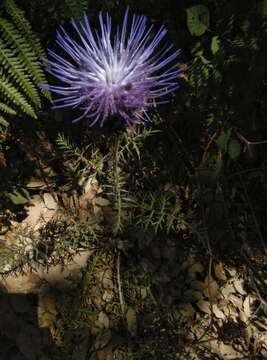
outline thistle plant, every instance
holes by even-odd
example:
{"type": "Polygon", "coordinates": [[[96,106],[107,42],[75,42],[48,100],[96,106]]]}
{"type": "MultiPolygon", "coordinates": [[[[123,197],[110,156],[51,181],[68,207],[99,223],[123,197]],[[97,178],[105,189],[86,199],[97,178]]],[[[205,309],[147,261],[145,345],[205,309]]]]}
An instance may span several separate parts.
{"type": "Polygon", "coordinates": [[[57,43],[67,55],[67,60],[52,50],[48,51],[50,58],[47,62],[47,71],[59,80],[60,84],[42,86],[59,96],[54,102],[54,108],[82,108],[82,114],[75,121],[86,118],[90,126],[97,124],[101,127],[114,115],[130,126],[136,123],[143,123],[149,120],[148,110],[162,103],[168,102],[168,95],[178,87],[178,77],[180,72],[176,62],[181,50],[174,50],[173,44],[168,44],[163,41],[166,35],[167,31],[162,25],[157,32],[153,25],[148,25],[147,17],[133,15],[130,22],[129,18],[129,12],[127,8],[121,25],[113,32],[112,19],[108,14],[99,14],[100,31],[92,30],[87,17],[79,24],[72,20],[72,25],[76,33],[76,39],[69,36],[61,26],[61,32],[57,32],[57,43]]]}

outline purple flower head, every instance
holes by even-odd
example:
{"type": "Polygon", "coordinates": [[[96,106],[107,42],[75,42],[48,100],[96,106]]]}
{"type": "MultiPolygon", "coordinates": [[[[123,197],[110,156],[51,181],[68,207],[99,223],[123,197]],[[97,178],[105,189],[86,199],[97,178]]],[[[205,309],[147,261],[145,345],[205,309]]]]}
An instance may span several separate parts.
{"type": "Polygon", "coordinates": [[[84,113],[76,121],[86,117],[91,126],[97,123],[101,126],[114,114],[131,126],[133,123],[149,121],[147,111],[158,104],[165,103],[164,97],[175,90],[178,86],[178,78],[180,71],[175,62],[180,52],[179,50],[173,51],[173,45],[161,45],[167,32],[163,26],[155,33],[153,25],[147,25],[147,17],[134,15],[130,21],[127,8],[122,25],[113,31],[111,18],[108,14],[104,15],[99,14],[100,32],[91,30],[87,16],[78,26],[73,19],[72,24],[77,34],[77,41],[69,36],[63,28],[57,34],[57,42],[70,58],[67,60],[49,49],[49,54],[52,59],[47,61],[49,67],[48,71],[62,82],[63,86],[49,85],[45,87],[59,96],[54,102],[55,108],[69,107],[82,109],[84,113]]]}

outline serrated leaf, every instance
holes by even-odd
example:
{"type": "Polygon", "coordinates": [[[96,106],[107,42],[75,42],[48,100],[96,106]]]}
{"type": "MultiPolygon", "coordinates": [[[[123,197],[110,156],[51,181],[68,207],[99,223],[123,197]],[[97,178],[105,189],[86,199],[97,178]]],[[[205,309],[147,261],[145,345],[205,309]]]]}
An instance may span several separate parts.
{"type": "Polygon", "coordinates": [[[190,8],[186,9],[187,17],[187,26],[190,33],[194,36],[200,36],[204,34],[209,27],[210,19],[210,15],[208,7],[200,4],[199,5],[195,5],[190,8]]]}
{"type": "Polygon", "coordinates": [[[229,143],[228,148],[228,153],[231,158],[232,159],[234,160],[238,158],[241,152],[241,147],[239,141],[235,140],[231,140],[229,143]]]}
{"type": "Polygon", "coordinates": [[[211,51],[214,56],[220,49],[220,41],[218,37],[219,36],[213,36],[211,42],[211,51]]]}

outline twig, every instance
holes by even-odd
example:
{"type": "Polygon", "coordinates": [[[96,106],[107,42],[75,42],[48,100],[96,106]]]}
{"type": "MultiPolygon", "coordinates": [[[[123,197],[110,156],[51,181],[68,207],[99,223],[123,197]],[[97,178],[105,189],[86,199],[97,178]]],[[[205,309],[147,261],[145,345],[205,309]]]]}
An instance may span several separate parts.
{"type": "Polygon", "coordinates": [[[207,153],[212,143],[216,137],[217,136],[217,132],[215,132],[211,137],[207,145],[204,150],[202,158],[201,163],[204,164],[207,156],[207,153]]]}
{"type": "Polygon", "coordinates": [[[121,209],[122,205],[121,192],[120,186],[118,185],[119,179],[119,151],[120,143],[120,139],[118,136],[115,147],[115,151],[114,166],[113,166],[115,177],[115,188],[117,207],[117,217],[115,226],[113,231],[115,236],[116,235],[120,232],[121,228],[121,220],[122,216],[121,209]]]}
{"type": "Polygon", "coordinates": [[[117,262],[117,267],[116,265],[117,271],[117,280],[119,296],[120,304],[123,317],[125,314],[125,305],[124,298],[121,285],[120,267],[120,251],[118,251],[117,262]]]}
{"type": "Polygon", "coordinates": [[[247,146],[252,145],[256,145],[267,144],[267,140],[259,141],[251,141],[245,138],[242,134],[238,133],[237,134],[237,135],[241,141],[242,140],[247,146]]]}

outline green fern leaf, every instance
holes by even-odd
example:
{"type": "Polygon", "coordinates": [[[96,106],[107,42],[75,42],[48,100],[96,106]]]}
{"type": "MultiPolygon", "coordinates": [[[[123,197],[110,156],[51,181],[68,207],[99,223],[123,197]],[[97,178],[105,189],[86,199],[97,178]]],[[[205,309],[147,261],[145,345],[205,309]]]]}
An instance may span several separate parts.
{"type": "Polygon", "coordinates": [[[22,112],[23,111],[30,116],[35,119],[37,119],[36,113],[35,112],[33,108],[28,102],[22,94],[14,87],[10,81],[1,74],[0,79],[0,91],[4,96],[6,98],[13,103],[21,108],[22,112]]]}
{"type": "Polygon", "coordinates": [[[1,126],[7,128],[9,125],[8,121],[3,117],[0,115],[0,128],[1,130],[1,126]]]}
{"type": "MultiPolygon", "coordinates": [[[[46,82],[45,75],[35,54],[32,50],[31,47],[27,41],[14,26],[14,25],[5,19],[0,17],[0,28],[2,32],[2,36],[7,44],[13,49],[15,53],[18,57],[23,65],[24,65],[25,69],[32,78],[36,84],[45,84],[46,82]]],[[[49,93],[45,92],[44,91],[44,95],[50,99],[49,93]]]]}
{"type": "Polygon", "coordinates": [[[0,111],[1,111],[7,114],[11,115],[15,115],[17,114],[15,110],[6,104],[4,103],[0,103],[0,111]]]}
{"type": "Polygon", "coordinates": [[[38,38],[33,32],[30,24],[26,18],[25,19],[25,15],[24,11],[17,7],[17,6],[13,0],[6,0],[5,3],[5,8],[7,12],[11,17],[16,26],[28,41],[31,47],[34,51],[36,55],[36,56],[40,57],[45,56],[45,52],[38,38]]]}
{"type": "Polygon", "coordinates": [[[0,62],[6,70],[12,77],[17,84],[21,86],[25,93],[32,102],[39,108],[41,107],[41,100],[37,90],[33,84],[29,77],[24,71],[23,66],[17,57],[14,57],[13,53],[10,49],[6,48],[4,44],[0,38],[0,62]]]}

